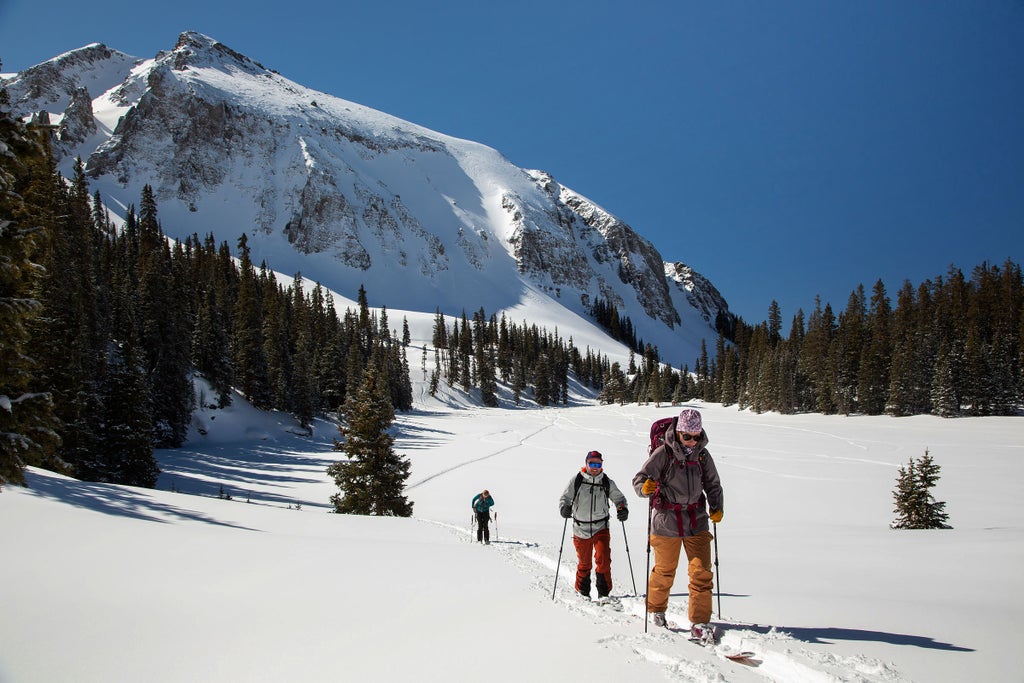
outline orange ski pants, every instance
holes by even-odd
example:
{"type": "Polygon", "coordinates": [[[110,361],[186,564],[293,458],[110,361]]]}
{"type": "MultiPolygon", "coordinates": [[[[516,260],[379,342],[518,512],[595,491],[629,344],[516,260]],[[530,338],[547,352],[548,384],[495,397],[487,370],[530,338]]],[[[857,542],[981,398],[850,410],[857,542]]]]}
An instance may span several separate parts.
{"type": "Polygon", "coordinates": [[[712,610],[713,573],[711,559],[711,542],[713,537],[710,531],[703,531],[693,536],[682,538],[651,535],[650,542],[655,554],[655,564],[650,575],[647,608],[649,612],[663,612],[667,609],[669,597],[679,562],[681,548],[685,551],[688,563],[689,590],[688,615],[691,623],[706,623],[710,621],[712,610]]]}
{"type": "Polygon", "coordinates": [[[603,529],[589,538],[581,538],[574,535],[573,542],[577,553],[578,563],[575,586],[576,590],[585,595],[590,595],[590,574],[592,567],[596,566],[596,586],[599,597],[608,595],[612,589],[610,539],[610,533],[609,529],[603,529]]]}

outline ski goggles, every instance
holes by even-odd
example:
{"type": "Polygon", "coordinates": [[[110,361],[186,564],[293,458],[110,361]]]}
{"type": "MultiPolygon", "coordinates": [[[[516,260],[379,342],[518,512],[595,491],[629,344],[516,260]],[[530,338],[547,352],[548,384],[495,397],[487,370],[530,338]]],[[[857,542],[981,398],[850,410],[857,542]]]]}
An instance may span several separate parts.
{"type": "Polygon", "coordinates": [[[603,467],[603,463],[599,461],[588,461],[586,464],[588,468],[596,469],[600,469],[603,467]]]}

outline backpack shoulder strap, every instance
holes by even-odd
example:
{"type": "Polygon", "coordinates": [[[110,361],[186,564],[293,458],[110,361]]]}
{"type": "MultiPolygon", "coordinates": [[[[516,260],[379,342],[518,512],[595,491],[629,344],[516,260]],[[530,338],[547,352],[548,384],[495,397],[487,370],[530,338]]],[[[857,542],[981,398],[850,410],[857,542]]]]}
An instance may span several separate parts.
{"type": "Polygon", "coordinates": [[[581,472],[577,472],[574,482],[574,498],[573,496],[574,502],[576,497],[583,482],[583,476],[581,472]]]}
{"type": "MultiPolygon", "coordinates": [[[[578,472],[574,481],[574,500],[580,488],[584,481],[582,472],[578,472]]],[[[610,495],[610,483],[606,474],[602,481],[601,486],[605,492],[607,497],[610,495]]]]}

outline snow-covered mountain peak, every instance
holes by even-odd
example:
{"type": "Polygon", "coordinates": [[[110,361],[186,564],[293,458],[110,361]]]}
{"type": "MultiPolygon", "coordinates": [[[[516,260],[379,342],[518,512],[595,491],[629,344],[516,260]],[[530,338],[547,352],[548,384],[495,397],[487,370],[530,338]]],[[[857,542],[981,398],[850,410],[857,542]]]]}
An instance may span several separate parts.
{"type": "Polygon", "coordinates": [[[459,314],[465,310],[506,311],[538,323],[591,329],[590,309],[599,298],[630,318],[639,337],[678,358],[694,358],[701,339],[714,337],[713,320],[728,307],[711,284],[692,278],[684,296],[656,248],[624,222],[543,171],[526,171],[485,145],[448,136],[338,97],[303,87],[202,33],[182,32],[174,48],[145,61],[96,44],[67,53],[5,81],[19,116],[47,116],[59,125],[54,146],[66,173],[77,156],[84,159],[91,184],[116,213],[137,202],[144,184],[153,186],[165,232],[178,238],[210,232],[232,245],[245,232],[255,260],[285,273],[297,272],[351,298],[362,284],[377,303],[399,310],[459,314]]]}
{"type": "MultiPolygon", "coordinates": [[[[174,68],[184,70],[190,67],[198,68],[208,66],[223,68],[230,66],[254,74],[261,74],[267,70],[263,66],[212,38],[193,31],[187,31],[180,34],[177,42],[171,54],[173,58],[174,68]]],[[[156,58],[161,59],[165,53],[160,53],[156,58]]]]}

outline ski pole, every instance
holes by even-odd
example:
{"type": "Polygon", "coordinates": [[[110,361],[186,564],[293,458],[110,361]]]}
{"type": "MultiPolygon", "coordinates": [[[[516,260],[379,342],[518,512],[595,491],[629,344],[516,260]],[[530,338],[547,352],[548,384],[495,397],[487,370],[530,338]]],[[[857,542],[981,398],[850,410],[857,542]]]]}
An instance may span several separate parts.
{"type": "Polygon", "coordinates": [[[498,524],[498,512],[494,512],[495,533],[495,537],[496,543],[499,539],[498,524]]]}
{"type": "Polygon", "coordinates": [[[552,596],[552,600],[554,600],[557,587],[558,577],[564,545],[564,540],[567,528],[568,518],[566,518],[563,525],[563,531],[561,539],[558,560],[556,567],[556,571],[552,596]]]}
{"type": "Polygon", "coordinates": [[[636,597],[637,593],[634,573],[629,550],[628,542],[628,538],[624,524],[624,520],[622,522],[624,537],[625,548],[630,569],[631,578],[634,590],[634,597],[636,597]]]}
{"type": "Polygon", "coordinates": [[[721,601],[720,578],[717,537],[717,523],[713,523],[714,552],[715,582],[718,607],[718,614],[720,620],[722,618],[721,601]]]}
{"type": "Polygon", "coordinates": [[[647,562],[646,575],[645,598],[645,606],[644,633],[648,633],[648,617],[650,573],[650,564],[651,544],[650,539],[651,535],[653,504],[653,498],[649,498],[649,506],[647,532],[647,562]]]}

